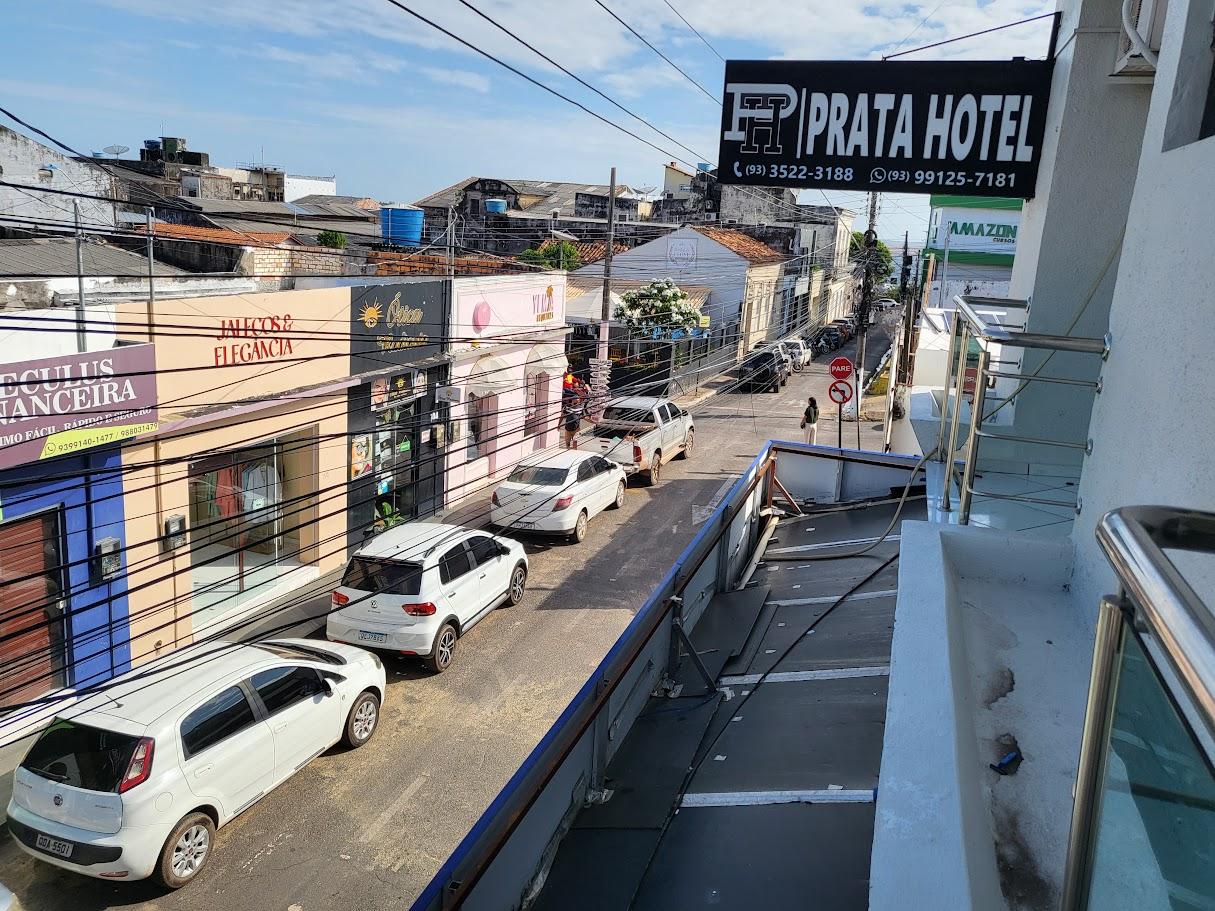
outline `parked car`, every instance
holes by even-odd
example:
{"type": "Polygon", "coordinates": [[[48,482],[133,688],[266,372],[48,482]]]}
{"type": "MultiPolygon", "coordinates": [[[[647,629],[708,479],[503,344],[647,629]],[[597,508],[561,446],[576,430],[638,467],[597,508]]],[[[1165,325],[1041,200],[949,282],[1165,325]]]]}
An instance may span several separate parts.
{"type": "Polygon", "coordinates": [[[795,360],[792,353],[786,343],[782,341],[766,341],[757,343],[753,348],[753,351],[772,350],[785,362],[786,374],[791,374],[796,367],[795,360]]]}
{"type": "Polygon", "coordinates": [[[376,656],[353,646],[284,638],[251,644],[212,642],[189,647],[118,678],[72,707],[69,717],[56,717],[38,738],[14,773],[12,798],[7,809],[9,830],[24,852],[56,866],[98,878],[134,880],[151,877],[170,889],[186,885],[208,864],[218,830],[339,740],[354,748],[364,745],[376,731],[385,690],[384,666],[376,656]]]}
{"type": "Polygon", "coordinates": [[[528,559],[520,543],[482,531],[435,522],[412,522],[379,534],[356,552],[348,564],[340,584],[332,596],[332,609],[326,620],[326,638],[421,657],[432,671],[441,672],[451,665],[457,640],[501,603],[516,605],[523,599],[528,571],[528,559]]]}
{"type": "Polygon", "coordinates": [[[882,310],[896,309],[902,306],[898,301],[892,298],[879,298],[873,302],[873,307],[882,310]]]}
{"type": "Polygon", "coordinates": [[[694,447],[695,428],[692,416],[665,398],[639,396],[616,400],[606,407],[584,448],[620,465],[628,475],[639,473],[646,484],[653,485],[659,482],[662,465],[674,458],[690,458],[694,447]]]}
{"type": "Polygon", "coordinates": [[[758,390],[776,391],[788,381],[788,367],[775,350],[763,350],[750,355],[742,362],[737,370],[738,388],[754,391],[758,390]]]}
{"type": "Polygon", "coordinates": [[[799,337],[795,337],[784,341],[793,359],[794,369],[798,370],[802,369],[811,362],[812,358],[811,348],[803,338],[799,337]]]}
{"type": "Polygon", "coordinates": [[[834,351],[843,345],[845,341],[845,337],[843,331],[837,326],[832,325],[819,330],[814,339],[815,346],[822,344],[829,350],[834,351]]]}
{"type": "Polygon", "coordinates": [[[843,337],[845,342],[851,339],[856,333],[855,321],[841,318],[833,321],[828,326],[833,326],[837,328],[843,337]]]}
{"type": "Polygon", "coordinates": [[[490,521],[493,526],[529,532],[569,536],[579,544],[586,538],[589,520],[605,509],[622,507],[626,494],[626,474],[621,466],[595,453],[581,450],[567,450],[554,453],[534,456],[519,463],[506,480],[497,486],[491,497],[490,521]]]}

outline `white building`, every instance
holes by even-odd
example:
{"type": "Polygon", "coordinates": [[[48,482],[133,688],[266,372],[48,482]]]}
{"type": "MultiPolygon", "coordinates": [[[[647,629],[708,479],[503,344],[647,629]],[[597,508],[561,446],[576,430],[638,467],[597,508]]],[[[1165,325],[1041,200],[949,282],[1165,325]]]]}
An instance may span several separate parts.
{"type": "Polygon", "coordinates": [[[0,185],[0,215],[12,220],[5,223],[5,227],[19,229],[23,223],[39,229],[71,231],[74,217],[73,204],[79,205],[81,223],[88,228],[113,228],[117,222],[115,204],[106,201],[58,194],[52,191],[58,190],[110,199],[116,198],[118,181],[99,165],[74,159],[6,127],[0,125],[0,180],[37,188],[28,190],[0,185]]]}
{"type": "Polygon", "coordinates": [[[336,196],[337,192],[336,176],[309,176],[286,174],[284,180],[284,201],[291,202],[303,197],[313,195],[336,196]]]}

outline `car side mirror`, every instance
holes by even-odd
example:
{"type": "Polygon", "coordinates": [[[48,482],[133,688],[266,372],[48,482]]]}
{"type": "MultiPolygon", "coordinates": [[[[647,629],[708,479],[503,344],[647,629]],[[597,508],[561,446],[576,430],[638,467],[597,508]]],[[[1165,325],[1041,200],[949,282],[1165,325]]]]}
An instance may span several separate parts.
{"type": "Polygon", "coordinates": [[[510,554],[510,548],[505,545],[499,544],[498,547],[498,552],[499,556],[506,556],[510,554]]]}

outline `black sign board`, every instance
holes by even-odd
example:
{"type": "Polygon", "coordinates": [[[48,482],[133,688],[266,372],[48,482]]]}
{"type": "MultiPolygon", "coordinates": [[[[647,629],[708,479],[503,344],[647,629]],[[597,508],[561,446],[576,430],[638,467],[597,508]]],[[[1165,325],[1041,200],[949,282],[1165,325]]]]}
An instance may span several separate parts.
{"type": "Polygon", "coordinates": [[[717,179],[722,183],[870,191],[938,193],[1025,198],[1033,197],[1041,149],[1053,62],[1012,60],[971,62],[851,61],[728,61],[717,179]]]}
{"type": "Polygon", "coordinates": [[[351,374],[374,372],[396,365],[409,365],[441,353],[446,303],[445,283],[441,281],[419,282],[356,287],[352,289],[351,312],[351,374]]]}

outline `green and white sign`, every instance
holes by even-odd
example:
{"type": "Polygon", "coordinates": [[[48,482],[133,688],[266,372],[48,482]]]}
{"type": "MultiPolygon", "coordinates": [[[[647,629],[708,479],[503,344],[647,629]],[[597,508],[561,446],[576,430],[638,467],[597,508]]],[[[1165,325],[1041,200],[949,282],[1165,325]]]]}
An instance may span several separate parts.
{"type": "Polygon", "coordinates": [[[932,246],[940,250],[945,249],[946,231],[949,236],[949,248],[952,253],[1002,254],[1012,257],[1015,253],[1021,211],[949,207],[941,209],[936,213],[937,227],[932,246]]]}

